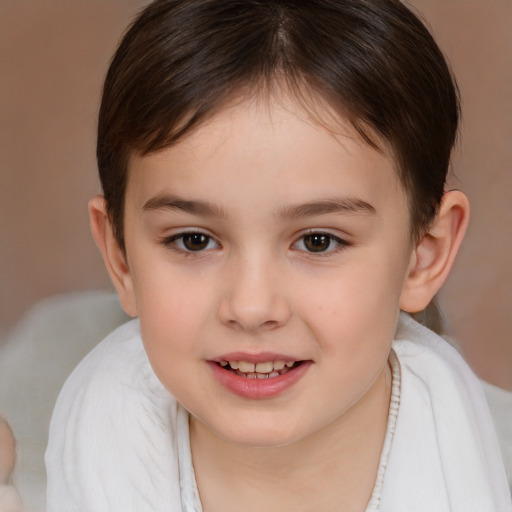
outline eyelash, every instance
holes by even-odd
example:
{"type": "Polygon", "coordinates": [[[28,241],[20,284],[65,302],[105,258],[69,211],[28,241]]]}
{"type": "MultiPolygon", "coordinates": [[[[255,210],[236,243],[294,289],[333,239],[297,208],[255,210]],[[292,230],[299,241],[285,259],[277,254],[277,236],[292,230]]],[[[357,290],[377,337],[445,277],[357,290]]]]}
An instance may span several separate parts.
{"type": "Polygon", "coordinates": [[[304,244],[306,239],[316,237],[318,238],[323,237],[327,238],[328,244],[326,250],[317,251],[304,249],[298,249],[309,255],[313,255],[323,257],[325,257],[338,252],[350,246],[350,243],[345,240],[333,235],[333,234],[327,232],[319,231],[312,230],[302,235],[291,247],[296,247],[300,243],[304,244]],[[334,247],[330,248],[332,247],[334,241],[334,247]]]}
{"type": "Polygon", "coordinates": [[[215,249],[221,246],[209,235],[200,231],[188,231],[186,232],[182,232],[163,239],[161,243],[166,247],[176,252],[186,256],[198,255],[213,248],[208,246],[213,242],[216,246],[215,249]],[[184,244],[184,240],[186,236],[190,237],[197,236],[206,238],[206,245],[203,249],[194,250],[187,248],[184,244]]]}
{"type": "MultiPolygon", "coordinates": [[[[192,256],[198,256],[207,251],[222,247],[219,243],[215,241],[213,237],[200,231],[186,231],[164,238],[161,242],[164,246],[178,253],[187,257],[192,256]],[[193,236],[203,237],[205,246],[196,250],[188,248],[184,245],[184,238],[193,236]],[[214,247],[209,246],[213,243],[214,247]]],[[[291,247],[308,255],[313,255],[323,257],[336,253],[352,245],[345,240],[326,232],[312,230],[302,235],[298,240],[293,243],[291,247]],[[322,241],[327,242],[326,249],[317,251],[313,250],[308,250],[305,244],[309,238],[309,242],[320,245],[322,241]],[[301,243],[305,248],[296,247],[301,243]]]]}

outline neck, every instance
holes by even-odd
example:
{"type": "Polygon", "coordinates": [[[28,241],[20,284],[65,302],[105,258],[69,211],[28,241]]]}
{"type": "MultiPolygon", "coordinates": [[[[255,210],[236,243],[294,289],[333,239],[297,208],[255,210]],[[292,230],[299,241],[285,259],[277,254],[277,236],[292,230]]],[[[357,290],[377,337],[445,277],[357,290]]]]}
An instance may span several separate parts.
{"type": "Polygon", "coordinates": [[[198,486],[205,512],[240,510],[242,506],[248,512],[265,510],[331,510],[335,502],[337,510],[352,511],[364,510],[373,490],[385,436],[391,391],[391,369],[387,366],[370,389],[350,410],[320,431],[291,445],[268,448],[255,448],[230,444],[219,437],[204,424],[192,418],[190,424],[191,447],[198,486]]]}

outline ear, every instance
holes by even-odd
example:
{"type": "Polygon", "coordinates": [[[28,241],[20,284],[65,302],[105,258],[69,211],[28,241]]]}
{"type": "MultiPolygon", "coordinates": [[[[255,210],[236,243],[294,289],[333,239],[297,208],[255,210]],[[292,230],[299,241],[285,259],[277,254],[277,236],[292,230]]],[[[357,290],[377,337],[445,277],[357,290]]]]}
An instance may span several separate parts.
{"type": "Polygon", "coordinates": [[[114,234],[112,223],[108,214],[105,200],[103,196],[98,195],[92,198],[89,202],[89,211],[91,231],[94,239],[102,255],[107,270],[114,286],[118,294],[122,307],[127,314],[133,317],[138,316],[132,277],[124,251],[120,246],[114,234]]]}
{"type": "Polygon", "coordinates": [[[429,230],[416,246],[412,253],[408,272],[400,300],[400,306],[402,310],[413,313],[423,310],[430,302],[446,280],[465,234],[469,219],[469,203],[467,198],[461,191],[453,190],[444,194],[439,213],[429,230]]]}

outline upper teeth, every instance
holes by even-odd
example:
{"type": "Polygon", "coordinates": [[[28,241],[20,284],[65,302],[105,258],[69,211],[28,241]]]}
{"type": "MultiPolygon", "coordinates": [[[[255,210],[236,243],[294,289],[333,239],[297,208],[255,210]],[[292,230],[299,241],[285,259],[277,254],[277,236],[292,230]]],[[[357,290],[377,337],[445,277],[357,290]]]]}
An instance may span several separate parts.
{"type": "Polygon", "coordinates": [[[253,363],[245,361],[222,361],[219,363],[223,366],[227,366],[229,364],[230,368],[234,370],[238,370],[244,373],[269,373],[275,371],[282,370],[285,366],[290,367],[294,366],[294,361],[287,362],[280,360],[276,361],[269,361],[265,362],[253,363]]]}

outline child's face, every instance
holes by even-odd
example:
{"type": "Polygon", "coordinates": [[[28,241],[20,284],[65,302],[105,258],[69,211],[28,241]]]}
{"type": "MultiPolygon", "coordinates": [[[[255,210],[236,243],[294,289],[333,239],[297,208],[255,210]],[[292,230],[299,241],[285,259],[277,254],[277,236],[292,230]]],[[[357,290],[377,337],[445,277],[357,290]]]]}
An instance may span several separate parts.
{"type": "Polygon", "coordinates": [[[151,364],[165,387],[193,414],[193,420],[222,438],[239,445],[276,446],[296,442],[345,420],[356,405],[363,412],[370,396],[385,395],[387,360],[399,313],[400,300],[412,253],[407,201],[389,153],[370,149],[347,123],[343,135],[334,135],[312,122],[291,102],[285,106],[255,102],[224,110],[179,144],[152,155],[132,158],[126,196],[125,231],[129,281],[134,287],[122,298],[130,313],[140,315],[142,335],[151,364]],[[237,361],[246,377],[226,368],[224,361],[237,361]],[[251,369],[250,363],[267,363],[251,369]],[[282,365],[302,362],[291,368],[282,365]]]}

